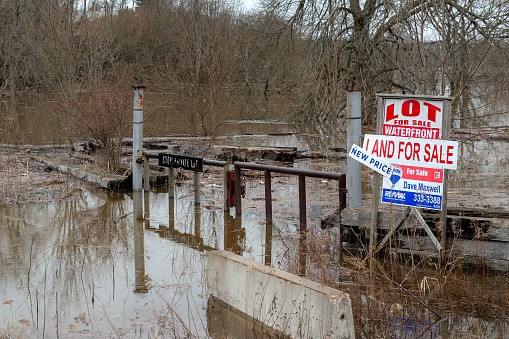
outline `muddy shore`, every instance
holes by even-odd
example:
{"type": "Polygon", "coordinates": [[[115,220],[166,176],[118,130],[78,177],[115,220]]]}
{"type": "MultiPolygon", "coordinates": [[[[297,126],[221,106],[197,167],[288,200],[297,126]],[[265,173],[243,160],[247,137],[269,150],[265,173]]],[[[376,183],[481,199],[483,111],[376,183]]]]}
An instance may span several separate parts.
{"type": "Polygon", "coordinates": [[[40,147],[25,145],[20,146],[2,145],[0,148],[0,205],[13,204],[42,203],[62,199],[71,195],[79,190],[88,189],[94,189],[94,187],[83,181],[79,180],[72,176],[61,173],[39,163],[33,161],[29,156],[33,154],[44,153],[64,154],[65,150],[60,147],[40,147]]]}

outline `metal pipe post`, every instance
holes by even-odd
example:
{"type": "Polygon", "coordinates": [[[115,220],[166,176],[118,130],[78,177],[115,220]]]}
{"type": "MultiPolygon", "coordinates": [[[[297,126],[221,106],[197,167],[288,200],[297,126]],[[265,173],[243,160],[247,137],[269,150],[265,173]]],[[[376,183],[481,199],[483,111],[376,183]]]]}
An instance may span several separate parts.
{"type": "Polygon", "coordinates": [[[307,252],[307,211],[306,192],[305,175],[302,174],[298,176],[299,185],[299,205],[300,225],[299,248],[299,276],[306,276],[307,252]]]}
{"type": "MultiPolygon", "coordinates": [[[[439,261],[442,266],[446,264],[447,235],[447,209],[448,197],[447,193],[448,187],[448,170],[443,169],[443,188],[442,209],[440,213],[440,220],[442,227],[442,232],[440,236],[440,241],[442,249],[439,253],[439,261]]],[[[443,126],[442,139],[446,140],[450,138],[451,118],[451,99],[446,99],[448,100],[444,100],[443,115],[443,126]]]]}
{"type": "Polygon", "coordinates": [[[229,200],[228,198],[229,194],[229,184],[228,180],[229,178],[229,174],[230,164],[226,163],[223,167],[223,195],[224,203],[223,207],[225,212],[229,212],[230,211],[229,200]]]}
{"type": "Polygon", "coordinates": [[[173,232],[175,229],[175,200],[173,197],[169,197],[168,202],[169,218],[169,222],[168,227],[170,232],[173,232]]]}
{"type": "Polygon", "coordinates": [[[168,171],[168,195],[169,199],[174,199],[175,194],[174,193],[174,176],[175,178],[174,170],[173,168],[169,168],[168,171]]]}
{"type": "MultiPolygon", "coordinates": [[[[361,92],[347,92],[347,152],[349,152],[353,144],[360,145],[361,129],[361,92]]],[[[348,199],[347,206],[353,208],[357,208],[361,206],[362,191],[361,190],[361,163],[350,157],[347,157],[347,185],[348,199]]]]}
{"type": "MultiPolygon", "coordinates": [[[[369,248],[369,267],[372,267],[373,262],[376,251],[378,236],[378,215],[381,185],[382,181],[381,175],[376,172],[373,174],[372,199],[372,212],[371,221],[372,221],[370,233],[369,248]]],[[[382,96],[377,96],[377,124],[376,133],[380,135],[382,130],[384,107],[385,100],[382,96]]]]}
{"type": "Polygon", "coordinates": [[[225,211],[230,212],[231,208],[234,207],[236,208],[236,203],[235,178],[235,172],[232,167],[232,169],[227,172],[226,175],[227,176],[226,181],[225,188],[226,186],[225,192],[226,190],[226,200],[225,204],[227,205],[225,209],[225,211]]]}
{"type": "Polygon", "coordinates": [[[242,207],[241,200],[242,196],[241,191],[241,169],[238,165],[234,167],[235,177],[235,182],[234,186],[235,194],[235,213],[236,217],[241,217],[242,215],[242,210],[241,212],[242,207]]]}
{"type": "Polygon", "coordinates": [[[339,256],[340,262],[343,262],[343,236],[342,215],[343,211],[346,207],[347,201],[346,178],[346,175],[344,175],[338,180],[339,192],[339,224],[338,228],[339,228],[338,232],[339,252],[339,256]]]}
{"type": "Polygon", "coordinates": [[[270,266],[272,265],[272,234],[273,230],[272,228],[272,224],[266,223],[265,243],[264,262],[265,265],[270,266]]]}
{"type": "MultiPolygon", "coordinates": [[[[145,273],[144,239],[144,224],[142,218],[133,218],[134,234],[135,278],[135,293],[146,293],[148,290],[146,282],[145,273]]],[[[135,216],[142,214],[142,199],[143,192],[140,190],[133,192],[134,210],[135,216]]]]}
{"type": "Polygon", "coordinates": [[[142,159],[143,149],[142,143],[143,135],[143,114],[144,98],[143,93],[145,86],[138,85],[133,87],[134,96],[133,113],[133,157],[132,161],[133,173],[133,191],[142,191],[142,176],[143,170],[142,166],[143,158],[142,159]]]}
{"type": "Polygon", "coordinates": [[[266,219],[266,223],[271,225],[269,226],[272,227],[272,197],[271,190],[272,192],[271,177],[271,173],[270,171],[266,171],[264,172],[265,182],[265,199],[266,219]]]}
{"type": "Polygon", "coordinates": [[[148,192],[144,192],[143,195],[143,219],[145,223],[145,227],[146,229],[150,229],[151,225],[150,224],[150,195],[148,192]]]}
{"type": "Polygon", "coordinates": [[[272,228],[273,220],[272,216],[273,216],[272,198],[271,171],[264,171],[265,185],[265,198],[266,220],[265,248],[265,253],[264,264],[270,266],[272,262],[272,228]]]}

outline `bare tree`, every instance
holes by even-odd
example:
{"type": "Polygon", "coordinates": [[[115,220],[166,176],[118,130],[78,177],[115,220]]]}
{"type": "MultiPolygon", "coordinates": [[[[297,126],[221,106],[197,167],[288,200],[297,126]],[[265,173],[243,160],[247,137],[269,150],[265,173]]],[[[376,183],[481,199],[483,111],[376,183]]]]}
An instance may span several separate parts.
{"type": "MultiPolygon", "coordinates": [[[[508,4],[501,0],[474,1],[432,0],[399,1],[361,0],[265,0],[265,10],[258,13],[243,14],[237,4],[222,0],[139,0],[136,9],[126,7],[128,0],[89,1],[67,0],[5,0],[0,2],[0,91],[15,93],[20,89],[40,92],[66,102],[72,101],[93,84],[113,83],[123,69],[133,70],[132,82],[142,80],[151,87],[172,93],[175,106],[184,115],[192,133],[215,135],[221,126],[219,113],[232,112],[245,118],[293,114],[326,134],[341,127],[338,123],[344,115],[345,90],[361,90],[364,95],[364,121],[368,127],[374,123],[375,112],[374,93],[383,91],[454,96],[453,108],[457,127],[484,123],[479,106],[491,107],[502,95],[485,96],[496,93],[491,86],[502,81],[507,60],[508,4]]],[[[72,123],[68,113],[62,121],[72,123]]]]}
{"type": "MultiPolygon", "coordinates": [[[[301,106],[302,113],[320,125],[331,125],[339,118],[338,114],[344,105],[342,92],[348,90],[361,90],[366,100],[374,97],[374,93],[380,91],[399,91],[424,94],[463,95],[468,96],[466,81],[472,80],[472,75],[478,68],[471,69],[460,66],[462,72],[451,74],[452,63],[463,64],[473,60],[456,60],[457,46],[475,46],[469,39],[476,35],[488,45],[507,32],[507,23],[503,18],[507,13],[503,9],[506,3],[496,0],[485,2],[444,0],[440,1],[411,1],[347,0],[331,1],[301,0],[297,2],[285,0],[268,0],[265,5],[266,9],[286,18],[288,27],[296,26],[314,42],[313,56],[315,60],[311,73],[315,82],[301,106]],[[428,52],[430,45],[437,43],[441,51],[432,65],[428,52]],[[410,49],[419,53],[407,53],[410,49]]],[[[366,104],[364,122],[368,124],[374,124],[375,106],[373,101],[366,104]]],[[[468,57],[467,53],[463,53],[464,58],[468,57]]]]}

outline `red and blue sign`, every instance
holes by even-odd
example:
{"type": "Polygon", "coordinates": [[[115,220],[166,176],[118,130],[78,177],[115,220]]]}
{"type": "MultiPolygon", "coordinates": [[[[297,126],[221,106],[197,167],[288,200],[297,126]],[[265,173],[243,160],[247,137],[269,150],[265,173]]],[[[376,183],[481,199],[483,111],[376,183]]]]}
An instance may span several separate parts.
{"type": "Polygon", "coordinates": [[[398,165],[393,167],[392,174],[388,181],[385,177],[382,189],[382,202],[414,207],[430,209],[440,210],[442,206],[443,188],[443,169],[436,169],[411,166],[398,165]]]}
{"type": "Polygon", "coordinates": [[[444,103],[442,99],[430,98],[398,97],[400,98],[385,98],[384,105],[382,132],[383,136],[377,136],[379,144],[363,145],[365,149],[389,163],[393,165],[392,175],[388,178],[383,178],[381,201],[385,203],[437,210],[442,210],[444,168],[455,169],[457,160],[457,145],[448,141],[441,141],[444,103]],[[395,144],[391,152],[391,143],[395,144]]]}

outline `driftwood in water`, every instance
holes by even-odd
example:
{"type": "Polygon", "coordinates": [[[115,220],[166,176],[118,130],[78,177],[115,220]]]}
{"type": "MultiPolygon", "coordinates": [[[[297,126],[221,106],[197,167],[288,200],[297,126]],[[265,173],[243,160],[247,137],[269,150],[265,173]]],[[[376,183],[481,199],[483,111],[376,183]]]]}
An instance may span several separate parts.
{"type": "Polygon", "coordinates": [[[474,217],[493,218],[509,218],[509,210],[482,209],[478,208],[474,208],[448,207],[448,214],[474,217]]]}
{"type": "MultiPolygon", "coordinates": [[[[168,153],[180,155],[202,157],[215,160],[234,161],[249,161],[257,159],[291,162],[301,153],[295,147],[245,147],[220,145],[208,147],[201,146],[199,149],[197,146],[185,147],[185,148],[178,145],[170,145],[165,149],[160,147],[146,150],[143,152],[151,158],[157,158],[159,153],[168,153]]],[[[131,152],[128,148],[123,154],[127,155],[131,152]]]]}
{"type": "Polygon", "coordinates": [[[213,146],[214,152],[219,154],[215,159],[227,161],[231,159],[237,160],[248,161],[255,159],[259,159],[288,162],[293,162],[294,158],[300,154],[296,147],[250,147],[228,146],[220,146],[213,146]]]}
{"type": "MultiPolygon", "coordinates": [[[[262,138],[259,146],[237,146],[232,144],[238,143],[238,139],[246,139],[245,135],[234,136],[210,137],[184,136],[158,137],[147,137],[143,138],[144,149],[149,152],[154,150],[165,151],[175,154],[189,156],[196,156],[215,160],[238,161],[250,161],[263,159],[267,160],[291,162],[295,159],[306,158],[311,158],[315,159],[322,158],[343,160],[346,159],[346,148],[338,147],[323,148],[317,151],[307,150],[300,150],[295,147],[284,147],[262,146],[267,143],[266,139],[280,135],[268,134],[264,135],[248,136],[262,138]]],[[[126,138],[121,140],[124,147],[124,155],[129,155],[132,147],[132,139],[126,138]]]]}
{"type": "Polygon", "coordinates": [[[83,167],[62,162],[58,162],[58,160],[48,158],[47,156],[41,155],[30,155],[30,159],[33,160],[35,165],[40,164],[39,167],[49,168],[53,170],[57,170],[63,173],[67,173],[79,179],[95,184],[100,187],[106,189],[111,190],[123,188],[131,183],[127,176],[111,174],[110,173],[102,172],[90,168],[83,168],[83,167]]]}
{"type": "MultiPolygon", "coordinates": [[[[456,261],[461,264],[481,264],[486,265],[492,269],[503,271],[509,271],[509,242],[503,242],[476,240],[471,240],[452,237],[447,238],[447,254],[451,256],[451,262],[456,261]]],[[[398,252],[408,254],[420,254],[426,257],[437,257],[437,251],[429,237],[425,237],[417,235],[398,234],[393,240],[398,252]]]]}

